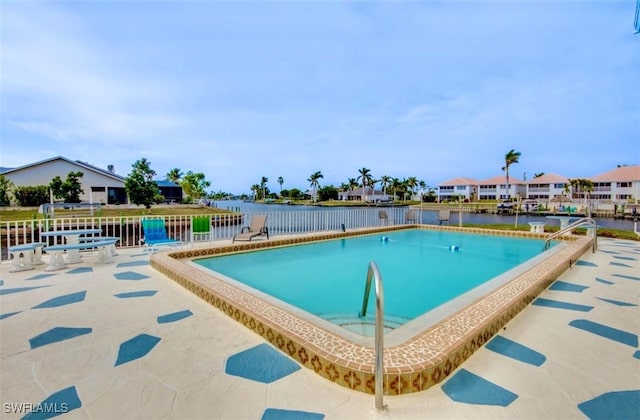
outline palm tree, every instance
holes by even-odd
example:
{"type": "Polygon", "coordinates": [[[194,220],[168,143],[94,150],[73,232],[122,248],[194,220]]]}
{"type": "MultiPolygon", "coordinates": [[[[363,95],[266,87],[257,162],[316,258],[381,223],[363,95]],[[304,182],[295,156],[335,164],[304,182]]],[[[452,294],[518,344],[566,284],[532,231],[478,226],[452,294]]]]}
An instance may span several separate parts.
{"type": "Polygon", "coordinates": [[[354,178],[348,178],[348,182],[349,188],[352,192],[354,190],[359,186],[357,180],[354,178]]]}
{"type": "Polygon", "coordinates": [[[260,190],[260,185],[256,184],[254,184],[253,186],[252,184],[251,191],[252,191],[254,195],[254,199],[255,201],[258,197],[258,193],[260,190]]]}
{"type": "Polygon", "coordinates": [[[418,180],[418,186],[420,187],[421,191],[420,202],[424,201],[424,193],[428,186],[424,180],[420,180],[419,182],[418,180]]]}
{"type": "Polygon", "coordinates": [[[505,166],[501,169],[506,172],[506,183],[507,195],[507,199],[510,199],[509,172],[509,168],[511,164],[518,163],[519,158],[522,154],[520,152],[516,152],[513,148],[505,155],[505,166]]]}
{"type": "Polygon", "coordinates": [[[310,182],[310,186],[312,187],[314,192],[313,195],[313,201],[316,202],[317,200],[317,189],[318,189],[320,185],[319,183],[319,179],[324,178],[320,171],[316,171],[318,172],[313,173],[307,181],[310,182]]]}
{"type": "Polygon", "coordinates": [[[590,193],[594,191],[594,184],[592,180],[580,178],[578,179],[569,179],[569,185],[573,188],[575,188],[574,194],[580,194],[584,193],[583,199],[584,199],[585,206],[589,207],[589,212],[590,210],[589,202],[590,198],[590,193]]]}
{"type": "Polygon", "coordinates": [[[413,199],[414,192],[414,188],[418,185],[418,181],[416,177],[410,177],[405,181],[408,188],[411,192],[411,199],[413,199]]]}
{"type": "Polygon", "coordinates": [[[388,186],[389,186],[392,179],[391,177],[387,175],[383,175],[380,179],[381,188],[383,189],[383,192],[386,196],[386,190],[388,186]]]}
{"type": "Polygon", "coordinates": [[[262,199],[265,199],[266,197],[266,183],[268,182],[268,178],[264,176],[261,179],[260,188],[261,186],[262,192],[262,199]]]}
{"type": "Polygon", "coordinates": [[[401,189],[402,185],[402,181],[401,181],[397,178],[392,178],[390,182],[390,187],[393,193],[393,197],[395,201],[396,197],[396,194],[398,189],[401,189]]]}
{"type": "Polygon", "coordinates": [[[284,180],[282,176],[278,177],[277,181],[280,186],[280,196],[282,193],[282,186],[284,182],[284,180]]]}
{"type": "Polygon", "coordinates": [[[361,180],[362,189],[362,193],[361,200],[362,201],[364,202],[366,198],[365,191],[366,186],[367,186],[371,183],[372,179],[372,177],[370,173],[370,169],[364,167],[358,170],[360,174],[357,179],[361,180]]]}
{"type": "Polygon", "coordinates": [[[180,183],[179,182],[183,176],[183,174],[180,169],[176,168],[172,168],[166,175],[166,180],[176,183],[180,183]]]}

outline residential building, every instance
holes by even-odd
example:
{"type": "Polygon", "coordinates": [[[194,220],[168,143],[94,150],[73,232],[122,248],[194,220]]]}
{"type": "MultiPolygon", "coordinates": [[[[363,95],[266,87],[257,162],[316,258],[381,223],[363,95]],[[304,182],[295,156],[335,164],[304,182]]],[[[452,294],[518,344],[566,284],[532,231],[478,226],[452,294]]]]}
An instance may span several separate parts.
{"type": "MultiPolygon", "coordinates": [[[[591,199],[600,202],[610,202],[616,204],[625,204],[633,202],[640,199],[640,164],[633,166],[621,166],[615,169],[587,178],[594,183],[593,193],[591,191],[591,199]]],[[[585,192],[578,192],[578,198],[584,198],[585,192]]]]}
{"type": "Polygon", "coordinates": [[[509,186],[507,190],[506,175],[500,175],[478,182],[478,200],[503,200],[509,198],[517,198],[518,196],[525,198],[527,190],[525,182],[516,178],[512,177],[509,178],[509,186]]]}
{"type": "Polygon", "coordinates": [[[345,191],[338,192],[338,199],[344,201],[363,200],[364,195],[364,201],[371,202],[380,202],[389,201],[389,196],[382,191],[367,187],[364,190],[364,194],[362,187],[357,189],[345,191]]]}
{"type": "Polygon", "coordinates": [[[526,183],[526,198],[544,201],[548,201],[556,197],[560,197],[564,195],[568,196],[570,192],[566,189],[569,184],[569,178],[567,177],[555,174],[545,174],[531,180],[526,183]]]}
{"type": "MultiPolygon", "coordinates": [[[[52,158],[29,164],[16,168],[3,168],[0,173],[11,182],[15,187],[28,186],[49,185],[57,175],[64,181],[70,172],[82,172],[83,176],[79,180],[83,192],[80,196],[80,201],[107,204],[124,204],[128,203],[125,187],[125,177],[116,174],[113,168],[106,170],[78,160],[75,161],[61,156],[57,156],[52,158]]],[[[165,196],[165,202],[181,202],[183,194],[182,188],[177,184],[167,181],[156,181],[161,195],[165,196]]]]}
{"type": "Polygon", "coordinates": [[[438,202],[457,199],[457,197],[462,197],[463,200],[475,201],[477,199],[478,187],[478,181],[474,179],[465,177],[457,177],[439,184],[437,191],[438,202]]]}
{"type": "Polygon", "coordinates": [[[57,175],[64,181],[70,172],[82,172],[83,176],[79,180],[83,192],[80,196],[81,201],[108,204],[128,203],[124,185],[124,177],[81,161],[74,161],[61,156],[57,156],[49,159],[6,170],[0,174],[12,182],[15,187],[28,186],[49,185],[57,175]]]}

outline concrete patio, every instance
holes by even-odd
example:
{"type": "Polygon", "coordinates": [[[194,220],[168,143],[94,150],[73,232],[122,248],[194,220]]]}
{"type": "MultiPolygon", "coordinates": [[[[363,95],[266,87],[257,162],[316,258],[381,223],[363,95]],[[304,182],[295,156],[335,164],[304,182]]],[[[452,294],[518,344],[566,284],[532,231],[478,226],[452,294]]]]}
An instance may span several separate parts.
{"type": "Polygon", "coordinates": [[[46,273],[42,267],[10,274],[8,261],[0,265],[0,387],[3,419],[31,418],[146,419],[343,419],[366,418],[403,419],[435,418],[440,419],[570,419],[593,418],[625,419],[640,418],[640,352],[638,347],[640,280],[640,242],[600,238],[598,252],[585,254],[574,266],[482,348],[440,384],[423,392],[396,397],[386,396],[387,411],[377,412],[373,396],[339,387],[295,363],[249,330],[150,267],[148,256],[140,249],[119,249],[114,264],[94,264],[91,256],[65,270],[46,273]]]}

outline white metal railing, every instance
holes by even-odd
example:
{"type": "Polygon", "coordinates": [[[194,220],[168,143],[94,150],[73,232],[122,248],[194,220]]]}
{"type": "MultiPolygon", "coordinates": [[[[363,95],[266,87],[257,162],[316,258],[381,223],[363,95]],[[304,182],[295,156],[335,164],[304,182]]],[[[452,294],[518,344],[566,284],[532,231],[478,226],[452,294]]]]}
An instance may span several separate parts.
{"type": "MultiPolygon", "coordinates": [[[[0,222],[0,253],[2,261],[8,259],[8,247],[33,242],[45,242],[50,245],[63,239],[41,237],[41,233],[53,230],[60,230],[97,228],[102,229],[102,236],[119,237],[118,247],[140,247],[143,236],[141,221],[144,217],[164,218],[169,237],[187,242],[191,240],[191,220],[194,215],[141,216],[85,217],[42,219],[0,222]]],[[[267,215],[267,226],[271,236],[309,233],[327,231],[341,231],[343,224],[346,230],[404,223],[408,207],[371,207],[367,208],[348,209],[298,210],[274,212],[259,212],[267,215]],[[382,209],[389,217],[383,220],[378,216],[382,209]]],[[[248,226],[254,213],[225,213],[212,215],[212,240],[231,239],[244,226],[248,226]]]]}
{"type": "Polygon", "coordinates": [[[550,246],[551,241],[567,233],[569,233],[574,229],[581,226],[585,225],[589,225],[593,230],[593,239],[592,252],[597,252],[597,223],[593,219],[589,217],[585,217],[580,219],[557,231],[549,236],[545,241],[544,250],[548,250],[550,246]]]}
{"type": "Polygon", "coordinates": [[[366,317],[367,305],[370,293],[372,280],[374,281],[376,306],[375,325],[375,366],[374,370],[375,384],[375,405],[377,410],[384,410],[385,406],[383,402],[384,348],[384,297],[382,277],[376,263],[371,261],[368,267],[363,300],[362,309],[360,313],[361,318],[366,317]]]}

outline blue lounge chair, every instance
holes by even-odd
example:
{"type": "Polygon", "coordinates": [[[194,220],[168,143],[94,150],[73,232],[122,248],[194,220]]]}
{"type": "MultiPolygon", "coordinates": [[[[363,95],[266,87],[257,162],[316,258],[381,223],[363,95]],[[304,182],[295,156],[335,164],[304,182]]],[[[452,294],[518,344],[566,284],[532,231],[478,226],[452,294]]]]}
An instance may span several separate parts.
{"type": "Polygon", "coordinates": [[[183,243],[180,240],[174,239],[168,237],[165,224],[164,219],[142,219],[142,226],[144,235],[143,242],[144,240],[145,249],[148,254],[151,254],[155,252],[159,246],[165,246],[174,247],[179,246],[183,243]]]}

